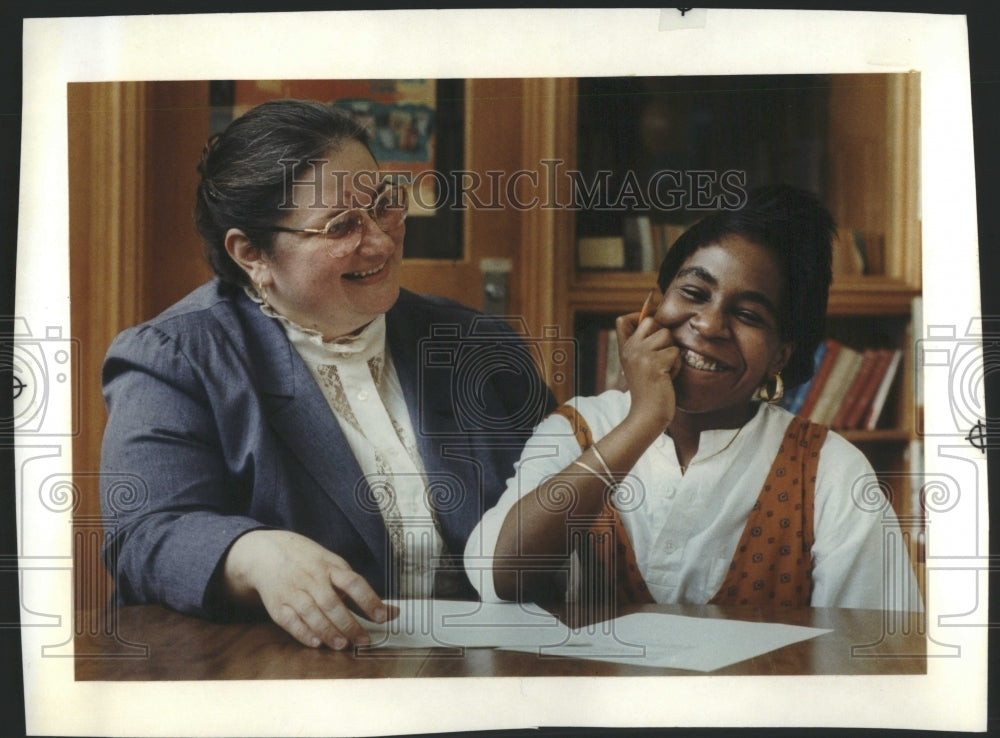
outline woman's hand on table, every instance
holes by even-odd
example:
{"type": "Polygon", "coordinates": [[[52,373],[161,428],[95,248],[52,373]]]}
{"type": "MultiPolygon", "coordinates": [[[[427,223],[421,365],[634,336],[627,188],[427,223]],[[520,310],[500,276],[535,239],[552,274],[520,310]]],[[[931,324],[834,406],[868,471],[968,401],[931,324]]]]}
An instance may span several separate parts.
{"type": "Polygon", "coordinates": [[[384,603],[368,583],[341,558],[305,536],[285,530],[255,530],[242,535],[233,543],[225,560],[223,574],[231,598],[246,604],[259,600],[274,621],[305,646],[317,647],[323,644],[338,651],[350,645],[369,645],[370,638],[361,624],[356,620],[347,603],[352,602],[364,617],[380,623],[395,617],[399,609],[384,603]]]}

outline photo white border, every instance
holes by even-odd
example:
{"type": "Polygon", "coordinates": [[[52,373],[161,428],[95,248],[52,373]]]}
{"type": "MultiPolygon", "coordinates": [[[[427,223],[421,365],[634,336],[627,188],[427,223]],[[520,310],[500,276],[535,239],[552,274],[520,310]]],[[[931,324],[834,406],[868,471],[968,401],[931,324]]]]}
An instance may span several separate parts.
{"type": "MultiPolygon", "coordinates": [[[[25,19],[23,121],[16,311],[34,326],[69,326],[66,88],[67,82],[187,79],[402,78],[885,72],[921,72],[921,184],[925,323],[958,326],[959,335],[980,311],[970,88],[965,20],[962,16],[814,11],[700,10],[679,21],[675,10],[617,10],[375,11],[25,19]]],[[[754,677],[532,678],[114,683],[74,682],[71,658],[42,658],[40,649],[53,641],[49,628],[22,627],[27,729],[32,734],[151,735],[372,735],[552,726],[841,726],[981,730],[986,726],[986,585],[975,566],[986,567],[986,468],[972,453],[980,489],[961,491],[980,501],[973,514],[945,516],[935,523],[932,554],[961,557],[973,570],[972,579],[957,570],[929,578],[930,640],[961,646],[959,658],[929,658],[926,677],[754,677]],[[937,616],[968,610],[970,627],[939,627],[937,616]],[[983,551],[967,550],[972,530],[983,551]]],[[[22,604],[37,613],[65,613],[65,635],[71,636],[72,585],[65,570],[22,577],[22,604]]],[[[20,540],[60,561],[70,556],[69,524],[19,529],[20,540]]],[[[949,387],[924,387],[927,429],[949,427],[949,387]]],[[[962,439],[926,440],[927,471],[948,467],[946,456],[962,439]]],[[[53,458],[53,471],[71,472],[69,450],[53,458]]]]}

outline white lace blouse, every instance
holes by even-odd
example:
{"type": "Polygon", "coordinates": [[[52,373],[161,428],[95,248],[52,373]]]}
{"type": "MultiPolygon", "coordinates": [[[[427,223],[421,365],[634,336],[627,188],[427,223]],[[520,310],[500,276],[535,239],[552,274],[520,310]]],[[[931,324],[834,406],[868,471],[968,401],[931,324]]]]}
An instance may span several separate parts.
{"type": "Polygon", "coordinates": [[[414,430],[399,380],[385,342],[386,331],[385,316],[380,316],[356,334],[326,341],[319,332],[305,328],[279,314],[248,289],[250,296],[266,314],[280,322],[288,338],[312,374],[333,412],[374,496],[378,501],[392,547],[393,567],[398,584],[397,593],[400,598],[423,598],[446,596],[452,584],[443,571],[437,573],[437,587],[435,591],[435,561],[440,561],[447,553],[427,488],[424,466],[417,448],[414,430]]]}

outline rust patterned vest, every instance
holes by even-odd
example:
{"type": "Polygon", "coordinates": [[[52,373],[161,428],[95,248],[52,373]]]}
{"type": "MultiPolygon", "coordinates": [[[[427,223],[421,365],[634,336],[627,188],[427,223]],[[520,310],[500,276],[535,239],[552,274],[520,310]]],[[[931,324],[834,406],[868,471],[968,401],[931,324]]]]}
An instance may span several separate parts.
{"type": "MultiPolygon", "coordinates": [[[[820,451],[829,429],[825,427],[795,416],[789,425],[761,491],[750,513],[723,583],[709,604],[777,604],[785,606],[809,606],[812,592],[812,560],[814,493],[820,451]]],[[[590,565],[614,582],[615,596],[619,603],[641,604],[654,602],[641,575],[627,532],[610,499],[590,529],[590,565]]],[[[569,419],[579,445],[585,450],[594,443],[585,419],[571,406],[562,404],[555,412],[569,419]]]]}

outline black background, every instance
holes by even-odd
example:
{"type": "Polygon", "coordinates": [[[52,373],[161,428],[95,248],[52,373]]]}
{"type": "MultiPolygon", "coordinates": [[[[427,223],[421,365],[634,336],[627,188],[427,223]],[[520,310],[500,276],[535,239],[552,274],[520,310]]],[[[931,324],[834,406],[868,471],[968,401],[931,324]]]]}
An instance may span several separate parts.
{"type": "MultiPolygon", "coordinates": [[[[255,12],[341,9],[345,6],[296,0],[263,2],[223,0],[148,0],[144,2],[112,2],[104,0],[0,0],[0,219],[0,335],[11,330],[5,316],[13,316],[21,120],[21,44],[22,20],[26,17],[49,17],[224,12],[255,12]]],[[[1000,4],[994,0],[954,2],[829,2],[807,3],[755,2],[700,3],[697,7],[786,8],[965,14],[968,18],[981,269],[982,315],[1000,317],[1000,289],[997,284],[1000,273],[1000,233],[997,218],[1000,191],[1000,60],[997,52],[1000,45],[1000,4]]],[[[4,669],[0,692],[0,735],[22,736],[25,732],[19,631],[15,628],[0,628],[0,668],[4,669]]],[[[0,563],[16,560],[16,529],[14,495],[14,469],[10,438],[0,434],[0,563]]],[[[736,730],[618,730],[547,728],[537,731],[503,731],[478,734],[484,736],[579,735],[736,735],[736,730]]],[[[987,410],[989,438],[1000,447],[998,396],[999,366],[987,366],[987,410]]],[[[0,567],[0,623],[16,622],[19,611],[15,577],[0,567]]],[[[11,417],[9,390],[0,386],[0,417],[11,417]]],[[[998,480],[1000,452],[992,451],[989,458],[990,477],[998,480]]],[[[800,735],[803,731],[796,729],[780,730],[746,731],[762,735],[800,735]]],[[[990,733],[999,731],[996,708],[991,708],[988,727],[990,733]]],[[[991,576],[991,604],[996,601],[1000,578],[991,576]]],[[[845,735],[848,731],[827,729],[810,731],[820,735],[845,735]]],[[[990,654],[996,650],[996,629],[990,637],[990,654]]],[[[287,44],[291,52],[295,49],[293,38],[275,41],[287,44]]],[[[370,4],[356,9],[372,9],[393,7],[370,4]]],[[[1000,618],[991,606],[992,622],[1000,622],[1000,618]]],[[[956,290],[968,289],[968,283],[953,285],[956,290]]],[[[911,731],[894,731],[891,735],[908,735],[911,731]]],[[[877,731],[850,731],[853,736],[877,731]]],[[[991,542],[991,556],[997,558],[991,542]]]]}

